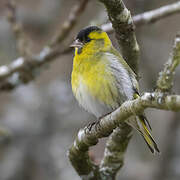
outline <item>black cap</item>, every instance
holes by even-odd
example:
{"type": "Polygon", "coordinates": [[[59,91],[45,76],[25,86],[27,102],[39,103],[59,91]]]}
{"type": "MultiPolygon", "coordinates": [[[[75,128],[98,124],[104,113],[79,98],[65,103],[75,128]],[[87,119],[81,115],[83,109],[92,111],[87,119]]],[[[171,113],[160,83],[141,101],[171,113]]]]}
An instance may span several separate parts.
{"type": "Polygon", "coordinates": [[[81,30],[78,34],[76,38],[77,39],[79,39],[79,41],[84,42],[89,42],[91,40],[88,36],[91,32],[95,31],[99,32],[97,31],[101,32],[102,31],[99,27],[95,26],[91,26],[87,27],[81,30]]]}

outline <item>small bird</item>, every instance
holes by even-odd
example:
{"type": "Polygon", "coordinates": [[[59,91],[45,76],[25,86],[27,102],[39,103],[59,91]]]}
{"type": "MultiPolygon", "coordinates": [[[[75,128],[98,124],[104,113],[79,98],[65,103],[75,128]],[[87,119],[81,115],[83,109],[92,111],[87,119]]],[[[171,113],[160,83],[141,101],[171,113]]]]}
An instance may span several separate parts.
{"type": "MultiPolygon", "coordinates": [[[[95,115],[99,119],[109,113],[121,106],[121,104],[127,100],[131,100],[135,99],[139,96],[139,92],[138,83],[136,79],[136,75],[128,65],[121,55],[113,46],[106,32],[96,26],[90,26],[81,30],[78,34],[75,40],[71,46],[75,48],[75,55],[73,61],[73,67],[71,79],[72,89],[74,95],[77,100],[82,107],[89,112],[95,115]]],[[[127,123],[140,132],[140,133],[146,142],[152,153],[156,152],[160,152],[150,132],[151,128],[149,123],[146,118],[144,114],[141,115],[127,121],[127,123]]]]}

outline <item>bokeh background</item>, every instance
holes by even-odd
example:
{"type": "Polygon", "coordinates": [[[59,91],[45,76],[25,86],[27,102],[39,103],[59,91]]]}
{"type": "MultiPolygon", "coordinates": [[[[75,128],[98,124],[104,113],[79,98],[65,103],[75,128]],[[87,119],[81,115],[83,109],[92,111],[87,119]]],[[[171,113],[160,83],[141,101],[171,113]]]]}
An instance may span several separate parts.
{"type": "MultiPolygon", "coordinates": [[[[73,54],[69,53],[68,55],[62,56],[56,60],[44,69],[36,80],[26,85],[22,85],[10,92],[0,92],[0,126],[8,130],[11,136],[9,139],[0,138],[0,180],[78,180],[80,179],[71,165],[68,159],[67,154],[68,149],[71,145],[79,129],[95,119],[94,117],[80,108],[72,95],[70,81],[71,75],[73,54]]],[[[180,180],[180,113],[176,113],[149,109],[146,112],[147,116],[151,123],[153,130],[153,134],[158,144],[161,151],[161,155],[152,155],[141,137],[135,132],[127,150],[124,166],[120,172],[117,179],[128,180],[180,180]]],[[[171,51],[173,42],[176,32],[180,30],[180,14],[163,19],[153,24],[147,25],[136,29],[137,39],[139,43],[141,51],[140,72],[141,77],[140,82],[141,92],[153,90],[160,70],[162,70],[164,64],[167,60],[171,51]]],[[[49,41],[58,30],[68,15],[72,6],[78,2],[78,0],[17,0],[17,20],[22,23],[25,34],[28,38],[28,42],[30,51],[37,54],[49,41]]],[[[17,51],[15,38],[10,25],[7,20],[7,9],[5,5],[6,0],[0,0],[0,65],[8,64],[20,55],[17,51]]],[[[68,39],[72,39],[81,28],[90,24],[100,25],[109,21],[103,5],[96,0],[91,0],[68,39]]],[[[176,2],[176,0],[153,0],[149,1],[145,0],[126,0],[125,3],[133,15],[165,5],[169,3],[176,2]]],[[[103,154],[104,146],[106,139],[102,139],[99,144],[91,149],[91,156],[98,164],[103,154]]],[[[177,68],[173,92],[178,94],[180,91],[180,68],[177,68]]],[[[117,46],[114,35],[110,35],[114,45],[117,46]]]]}

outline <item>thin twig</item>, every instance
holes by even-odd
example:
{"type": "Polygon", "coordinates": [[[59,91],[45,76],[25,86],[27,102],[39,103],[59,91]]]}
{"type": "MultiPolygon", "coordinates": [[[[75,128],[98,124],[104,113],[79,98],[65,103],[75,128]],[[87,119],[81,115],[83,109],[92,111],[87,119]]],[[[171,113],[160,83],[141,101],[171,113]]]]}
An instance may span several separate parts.
{"type": "Polygon", "coordinates": [[[164,6],[163,6],[157,9],[150,11],[134,16],[133,19],[136,25],[140,26],[142,25],[156,22],[158,20],[163,18],[180,12],[180,1],[174,3],[164,6]]]}
{"type": "Polygon", "coordinates": [[[25,36],[23,29],[22,24],[17,21],[16,14],[17,14],[16,9],[16,4],[15,0],[9,0],[6,2],[7,10],[8,8],[8,13],[7,18],[10,24],[15,36],[17,45],[16,44],[17,49],[21,56],[27,56],[28,54],[28,49],[27,51],[28,47],[27,49],[28,44],[27,43],[28,41],[25,36]]]}
{"type": "Polygon", "coordinates": [[[170,56],[168,61],[165,65],[165,67],[163,71],[159,73],[159,77],[157,83],[157,89],[163,92],[167,92],[170,91],[173,85],[173,78],[175,73],[174,71],[176,67],[180,64],[180,32],[178,33],[175,39],[173,50],[173,51],[170,56]]]}
{"type": "Polygon", "coordinates": [[[59,43],[65,39],[72,30],[76,23],[77,23],[78,19],[82,13],[85,9],[89,0],[79,0],[79,4],[76,4],[71,10],[69,15],[67,19],[60,28],[60,30],[54,38],[53,37],[51,44],[50,42],[50,46],[53,46],[59,43]]]}
{"type": "MultiPolygon", "coordinates": [[[[133,19],[133,21],[137,28],[138,27],[142,27],[140,26],[152,23],[156,23],[155,22],[167,17],[171,16],[175,14],[180,13],[180,1],[173,3],[150,11],[145,12],[141,14],[136,15],[132,17],[133,19]]],[[[111,23],[107,23],[102,25],[101,28],[108,33],[110,33],[114,32],[114,30],[111,23]]]]}

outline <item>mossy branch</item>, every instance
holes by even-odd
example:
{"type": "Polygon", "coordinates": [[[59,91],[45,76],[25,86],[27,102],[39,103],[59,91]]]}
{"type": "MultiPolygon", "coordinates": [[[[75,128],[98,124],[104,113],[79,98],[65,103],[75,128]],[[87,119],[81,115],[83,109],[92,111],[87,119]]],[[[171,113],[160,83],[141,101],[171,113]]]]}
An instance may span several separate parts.
{"type": "MultiPolygon", "coordinates": [[[[136,38],[135,34],[133,21],[129,10],[127,9],[122,0],[110,0],[112,1],[105,0],[101,0],[99,1],[103,2],[107,9],[109,18],[115,31],[115,34],[118,41],[119,45],[122,50],[123,57],[136,74],[138,74],[139,58],[140,53],[138,44],[136,38]]],[[[103,158],[100,165],[100,169],[99,169],[102,179],[115,179],[116,175],[118,171],[123,165],[124,159],[124,155],[132,135],[131,133],[132,129],[130,126],[125,123],[122,124],[122,125],[114,130],[110,136],[107,141],[103,158]]]]}
{"type": "Polygon", "coordinates": [[[167,63],[166,63],[163,71],[159,73],[159,77],[157,83],[157,90],[159,90],[163,92],[167,92],[170,91],[173,86],[173,78],[175,73],[175,69],[180,63],[180,32],[179,32],[176,37],[174,41],[174,45],[173,50],[171,54],[167,63]]]}
{"type": "Polygon", "coordinates": [[[130,140],[132,136],[132,128],[128,125],[125,123],[121,123],[118,128],[114,129],[107,141],[106,144],[106,146],[103,158],[100,165],[100,170],[99,170],[102,177],[107,178],[105,179],[112,177],[110,178],[115,179],[117,173],[123,165],[124,163],[124,156],[130,140]]]}
{"type": "Polygon", "coordinates": [[[132,69],[134,70],[134,72],[138,73],[139,57],[140,53],[139,52],[139,47],[136,38],[134,30],[135,29],[132,18],[130,12],[125,6],[122,0],[100,0],[105,6],[108,12],[108,15],[110,20],[112,24],[112,26],[115,32],[116,38],[120,47],[122,50],[122,54],[124,58],[132,69]]]}
{"type": "MultiPolygon", "coordinates": [[[[180,95],[166,95],[162,93],[156,92],[152,92],[154,93],[146,93],[138,99],[130,101],[127,101],[121,105],[121,107],[105,117],[100,121],[100,124],[97,129],[94,125],[92,127],[90,132],[85,126],[85,128],[80,130],[77,137],[69,151],[69,157],[74,167],[77,171],[80,176],[84,176],[87,175],[87,177],[91,175],[92,178],[92,175],[96,176],[97,172],[97,167],[96,169],[95,167],[96,171],[94,171],[94,166],[87,155],[87,153],[89,149],[89,147],[96,145],[98,143],[98,139],[100,138],[109,136],[115,128],[122,125],[125,121],[128,118],[135,115],[142,114],[146,108],[154,108],[158,109],[176,111],[180,111],[180,95]],[[84,168],[78,168],[82,165],[82,163],[84,168]],[[84,158],[79,158],[82,157],[84,158]]],[[[124,146],[122,142],[122,147],[124,146]]],[[[124,150],[123,152],[122,156],[124,154],[124,150]]]]}

